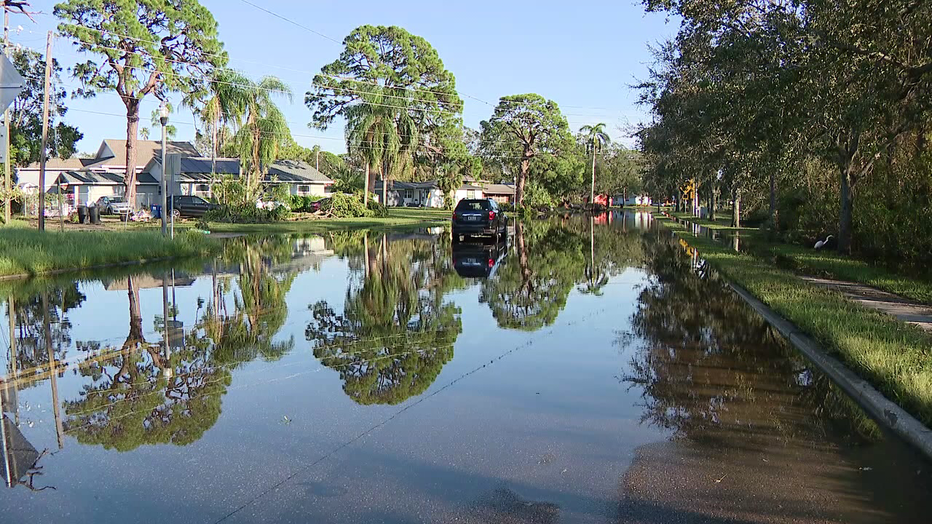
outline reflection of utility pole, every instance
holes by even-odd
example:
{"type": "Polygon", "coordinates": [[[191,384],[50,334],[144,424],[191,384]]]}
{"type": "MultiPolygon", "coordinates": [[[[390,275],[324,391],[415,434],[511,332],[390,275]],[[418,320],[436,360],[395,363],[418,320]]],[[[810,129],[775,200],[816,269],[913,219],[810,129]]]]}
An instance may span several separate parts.
{"type": "Polygon", "coordinates": [[[166,368],[163,371],[169,379],[170,378],[172,369],[170,361],[171,353],[169,336],[169,314],[168,301],[167,272],[163,271],[162,280],[163,310],[163,339],[165,348],[166,364],[166,368]]]}
{"type": "Polygon", "coordinates": [[[364,244],[365,266],[364,273],[367,280],[369,277],[369,249],[368,236],[368,232],[364,232],[364,244]]]}
{"type": "Polygon", "coordinates": [[[63,432],[62,423],[60,415],[57,385],[57,376],[55,356],[52,343],[49,314],[49,305],[47,292],[42,292],[42,301],[44,329],[49,361],[49,368],[52,397],[53,409],[56,427],[56,432],[59,449],[63,449],[63,432]]]}

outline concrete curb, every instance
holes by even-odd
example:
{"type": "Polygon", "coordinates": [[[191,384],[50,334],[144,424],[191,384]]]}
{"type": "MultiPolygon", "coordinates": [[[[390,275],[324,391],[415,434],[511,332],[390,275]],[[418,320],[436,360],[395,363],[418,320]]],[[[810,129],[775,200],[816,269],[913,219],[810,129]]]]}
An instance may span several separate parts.
{"type": "Polygon", "coordinates": [[[923,452],[927,457],[932,458],[932,431],[898,405],[892,402],[870,384],[829,354],[817,343],[746,290],[736,284],[727,282],[731,288],[821,371],[827,376],[879,423],[883,425],[923,452]]]}

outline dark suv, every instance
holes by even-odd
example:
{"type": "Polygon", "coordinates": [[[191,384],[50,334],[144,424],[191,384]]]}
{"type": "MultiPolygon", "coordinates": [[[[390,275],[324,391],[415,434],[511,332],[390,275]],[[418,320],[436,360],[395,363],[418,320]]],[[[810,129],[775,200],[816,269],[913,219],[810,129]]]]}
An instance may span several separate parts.
{"type": "Polygon", "coordinates": [[[200,217],[207,213],[207,211],[218,208],[216,204],[211,203],[197,196],[178,195],[170,198],[169,205],[172,211],[172,214],[176,217],[186,216],[187,217],[200,217]]]}
{"type": "Polygon", "coordinates": [[[452,235],[454,243],[470,237],[484,237],[498,240],[507,237],[508,218],[495,201],[490,199],[464,199],[459,201],[453,213],[452,220],[452,235]]]}

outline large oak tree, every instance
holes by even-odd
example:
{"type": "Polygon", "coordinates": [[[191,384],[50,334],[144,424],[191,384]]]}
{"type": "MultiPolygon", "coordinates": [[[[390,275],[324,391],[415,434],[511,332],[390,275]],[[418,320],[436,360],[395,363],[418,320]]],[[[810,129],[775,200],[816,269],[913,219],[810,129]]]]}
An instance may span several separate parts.
{"type": "Polygon", "coordinates": [[[500,163],[518,164],[516,191],[516,202],[519,207],[523,204],[524,195],[532,160],[542,155],[552,156],[573,146],[573,140],[566,120],[556,103],[537,94],[522,94],[502,97],[489,120],[481,122],[481,136],[482,148],[500,163]]]}

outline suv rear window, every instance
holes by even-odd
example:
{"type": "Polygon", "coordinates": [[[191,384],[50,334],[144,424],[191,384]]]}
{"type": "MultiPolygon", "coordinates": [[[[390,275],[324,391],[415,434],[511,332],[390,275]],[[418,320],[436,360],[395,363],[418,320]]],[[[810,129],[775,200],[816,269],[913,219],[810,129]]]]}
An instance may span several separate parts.
{"type": "Polygon", "coordinates": [[[464,199],[459,201],[457,205],[456,210],[461,211],[482,211],[487,210],[490,208],[488,200],[468,200],[464,199]]]}

